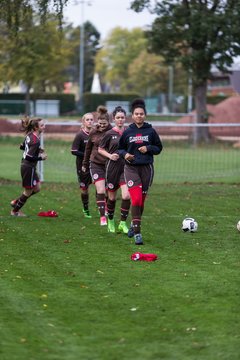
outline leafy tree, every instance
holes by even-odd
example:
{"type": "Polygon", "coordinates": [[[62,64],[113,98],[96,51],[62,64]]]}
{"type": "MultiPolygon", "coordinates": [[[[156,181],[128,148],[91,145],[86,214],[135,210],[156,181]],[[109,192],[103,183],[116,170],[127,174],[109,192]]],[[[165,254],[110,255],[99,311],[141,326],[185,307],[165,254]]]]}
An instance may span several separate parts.
{"type": "Polygon", "coordinates": [[[28,17],[28,10],[33,9],[39,15],[42,22],[44,22],[48,13],[52,13],[54,9],[58,17],[60,26],[62,23],[63,6],[67,4],[68,0],[0,0],[0,21],[4,22],[12,33],[16,34],[24,23],[26,18],[28,17]]]}
{"type": "MultiPolygon", "coordinates": [[[[95,57],[99,49],[100,34],[91,22],[88,21],[84,23],[84,86],[84,92],[90,91],[92,83],[94,73],[95,61],[95,57]]],[[[71,26],[69,26],[67,32],[67,37],[72,49],[69,59],[70,63],[67,69],[67,73],[71,82],[79,83],[79,71],[80,61],[79,57],[80,53],[80,27],[74,28],[71,26]]]]}
{"type": "MultiPolygon", "coordinates": [[[[131,2],[131,8],[137,12],[141,12],[145,7],[157,15],[150,29],[147,33],[149,40],[151,50],[164,56],[170,65],[176,60],[180,62],[187,71],[191,72],[195,97],[197,116],[197,122],[207,123],[208,119],[206,105],[207,81],[211,76],[211,68],[213,64],[221,71],[227,71],[227,68],[234,62],[234,57],[240,54],[240,0],[203,0],[155,1],[153,5],[152,0],[135,0],[131,2]]],[[[196,134],[196,138],[197,142],[204,141],[209,141],[210,137],[207,128],[199,128],[196,134]]]]}
{"type": "MultiPolygon", "coordinates": [[[[128,68],[128,81],[129,87],[133,91],[145,97],[148,96],[154,96],[160,93],[168,93],[169,89],[169,69],[165,62],[164,58],[162,56],[150,53],[145,49],[140,53],[138,57],[134,59],[128,68]]],[[[174,92],[178,94],[182,94],[186,92],[186,85],[187,83],[185,71],[182,69],[181,64],[174,64],[174,92]]]]}
{"type": "Polygon", "coordinates": [[[67,64],[69,49],[68,43],[62,37],[58,30],[58,27],[54,21],[46,21],[44,25],[38,22],[33,13],[29,11],[28,15],[25,19],[25,23],[19,29],[17,37],[11,37],[6,31],[4,38],[4,45],[0,52],[2,66],[0,70],[4,76],[3,80],[7,80],[14,83],[22,80],[26,85],[26,95],[27,105],[26,112],[29,113],[29,96],[31,89],[40,89],[44,92],[47,87],[55,86],[59,91],[63,86],[64,78],[63,71],[67,64]]]}
{"type": "Polygon", "coordinates": [[[98,53],[96,57],[96,69],[104,83],[109,85],[112,92],[125,91],[129,89],[128,78],[128,67],[132,62],[142,51],[146,49],[147,40],[142,29],[138,28],[130,30],[119,27],[117,27],[112,30],[107,38],[104,42],[102,49],[98,53]]]}

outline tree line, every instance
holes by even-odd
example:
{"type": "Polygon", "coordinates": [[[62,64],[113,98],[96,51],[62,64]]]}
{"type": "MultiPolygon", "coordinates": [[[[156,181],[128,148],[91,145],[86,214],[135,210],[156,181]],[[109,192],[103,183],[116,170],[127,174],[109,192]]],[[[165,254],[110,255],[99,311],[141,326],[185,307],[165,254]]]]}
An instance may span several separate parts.
{"type": "MultiPolygon", "coordinates": [[[[235,57],[240,55],[240,0],[171,0],[167,1],[137,0],[128,1],[132,11],[139,12],[146,8],[157,16],[148,30],[144,32],[140,29],[129,30],[118,28],[114,29],[101,47],[100,44],[100,35],[93,24],[89,24],[89,30],[84,41],[84,46],[88,57],[85,62],[89,68],[84,72],[91,79],[95,68],[99,72],[105,85],[113,91],[123,91],[131,89],[144,96],[160,91],[166,87],[167,68],[171,66],[176,68],[179,73],[177,77],[179,89],[186,87],[186,78],[190,76],[192,81],[197,114],[197,122],[208,122],[208,117],[206,105],[207,83],[211,76],[211,69],[213,65],[221,71],[228,71],[233,62],[235,57]]],[[[67,77],[74,74],[78,47],[79,47],[77,30],[63,24],[62,17],[67,0],[53,0],[57,20],[52,20],[49,11],[50,0],[33,1],[27,0],[1,0],[0,24],[1,28],[0,49],[1,60],[0,75],[3,81],[22,79],[29,86],[42,86],[54,84],[59,87],[67,77]],[[47,45],[52,41],[52,46],[47,45]]],[[[200,128],[197,135],[197,141],[209,141],[209,136],[207,128],[200,128]]],[[[85,79],[85,90],[90,83],[85,79]]]]}

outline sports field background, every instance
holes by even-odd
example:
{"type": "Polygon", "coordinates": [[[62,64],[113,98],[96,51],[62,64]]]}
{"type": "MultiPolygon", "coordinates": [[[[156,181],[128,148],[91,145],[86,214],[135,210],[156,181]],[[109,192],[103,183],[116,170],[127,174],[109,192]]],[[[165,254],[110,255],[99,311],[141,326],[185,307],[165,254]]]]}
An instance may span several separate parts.
{"type": "MultiPolygon", "coordinates": [[[[234,148],[232,141],[218,142],[212,144],[195,147],[185,141],[173,141],[163,140],[164,149],[159,156],[155,156],[155,173],[154,184],[173,183],[180,183],[187,182],[196,183],[217,182],[238,183],[240,178],[240,163],[239,148],[234,148]]],[[[42,163],[44,170],[44,181],[63,183],[76,182],[75,158],[71,153],[71,140],[67,141],[50,139],[45,139],[44,146],[48,155],[48,159],[42,163]]],[[[22,153],[19,149],[19,145],[23,138],[0,137],[1,151],[0,171],[1,177],[12,180],[20,180],[20,164],[22,153]]]]}
{"type": "MultiPolygon", "coordinates": [[[[205,360],[236,360],[240,359],[239,272],[240,232],[235,228],[240,216],[239,193],[240,166],[239,149],[233,147],[233,142],[218,142],[212,145],[195,147],[185,142],[164,142],[164,150],[160,156],[155,157],[155,179],[146,202],[142,226],[142,232],[145,245],[139,249],[134,245],[134,241],[121,234],[108,234],[106,228],[99,226],[99,217],[95,204],[95,188],[90,188],[90,207],[93,218],[88,220],[83,217],[75,171],[75,159],[70,153],[71,141],[45,139],[45,147],[49,157],[45,164],[45,179],[41,192],[29,200],[24,208],[27,218],[14,218],[10,216],[10,201],[21,194],[20,164],[22,152],[18,148],[22,138],[1,137],[0,186],[0,360],[7,360],[205,360]],[[133,262],[129,257],[136,251],[157,254],[159,259],[155,263],[133,262]],[[191,234],[182,233],[181,222],[187,216],[195,217],[199,225],[198,232],[191,234]],[[51,209],[59,213],[59,218],[42,218],[37,216],[38,212],[51,209]]],[[[116,211],[116,222],[119,218],[119,200],[116,211]]]]}

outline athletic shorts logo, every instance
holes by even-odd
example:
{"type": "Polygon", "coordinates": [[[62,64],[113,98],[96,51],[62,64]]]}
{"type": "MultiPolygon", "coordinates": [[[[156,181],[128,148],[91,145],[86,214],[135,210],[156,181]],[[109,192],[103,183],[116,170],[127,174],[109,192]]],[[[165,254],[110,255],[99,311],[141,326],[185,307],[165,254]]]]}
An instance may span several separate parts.
{"type": "Polygon", "coordinates": [[[135,183],[131,180],[129,180],[127,184],[129,186],[127,187],[132,187],[134,184],[135,183]]]}
{"type": "Polygon", "coordinates": [[[93,179],[96,180],[97,180],[99,176],[98,175],[96,172],[94,175],[93,173],[93,179]]]}
{"type": "Polygon", "coordinates": [[[109,183],[108,186],[109,189],[113,189],[114,187],[115,186],[111,183],[109,183]]]}

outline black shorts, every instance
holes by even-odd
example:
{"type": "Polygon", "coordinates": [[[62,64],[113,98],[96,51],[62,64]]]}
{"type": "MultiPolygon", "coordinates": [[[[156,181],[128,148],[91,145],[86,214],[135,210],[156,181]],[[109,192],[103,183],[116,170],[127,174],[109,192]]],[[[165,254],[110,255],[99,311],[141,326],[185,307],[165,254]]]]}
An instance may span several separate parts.
{"type": "Polygon", "coordinates": [[[77,171],[78,181],[81,189],[85,190],[88,189],[89,186],[92,182],[90,172],[88,171],[84,173],[84,172],[81,171],[83,170],[79,170],[77,171]]]}
{"type": "Polygon", "coordinates": [[[121,185],[126,184],[124,176],[124,163],[121,161],[115,161],[109,160],[106,166],[106,186],[109,191],[111,191],[115,192],[121,185]]]}
{"type": "Polygon", "coordinates": [[[124,168],[124,172],[125,180],[127,184],[128,188],[130,188],[141,185],[143,193],[147,193],[148,190],[152,183],[154,172],[153,166],[152,164],[142,165],[136,165],[136,166],[125,164],[124,168]]]}
{"type": "Polygon", "coordinates": [[[22,185],[23,187],[27,189],[31,189],[35,187],[40,181],[39,176],[37,172],[36,167],[29,166],[25,164],[22,164],[21,167],[22,185]]]}
{"type": "Polygon", "coordinates": [[[93,184],[94,183],[98,182],[96,181],[104,180],[106,179],[105,168],[105,164],[97,164],[93,162],[90,162],[90,172],[93,184]]]}

